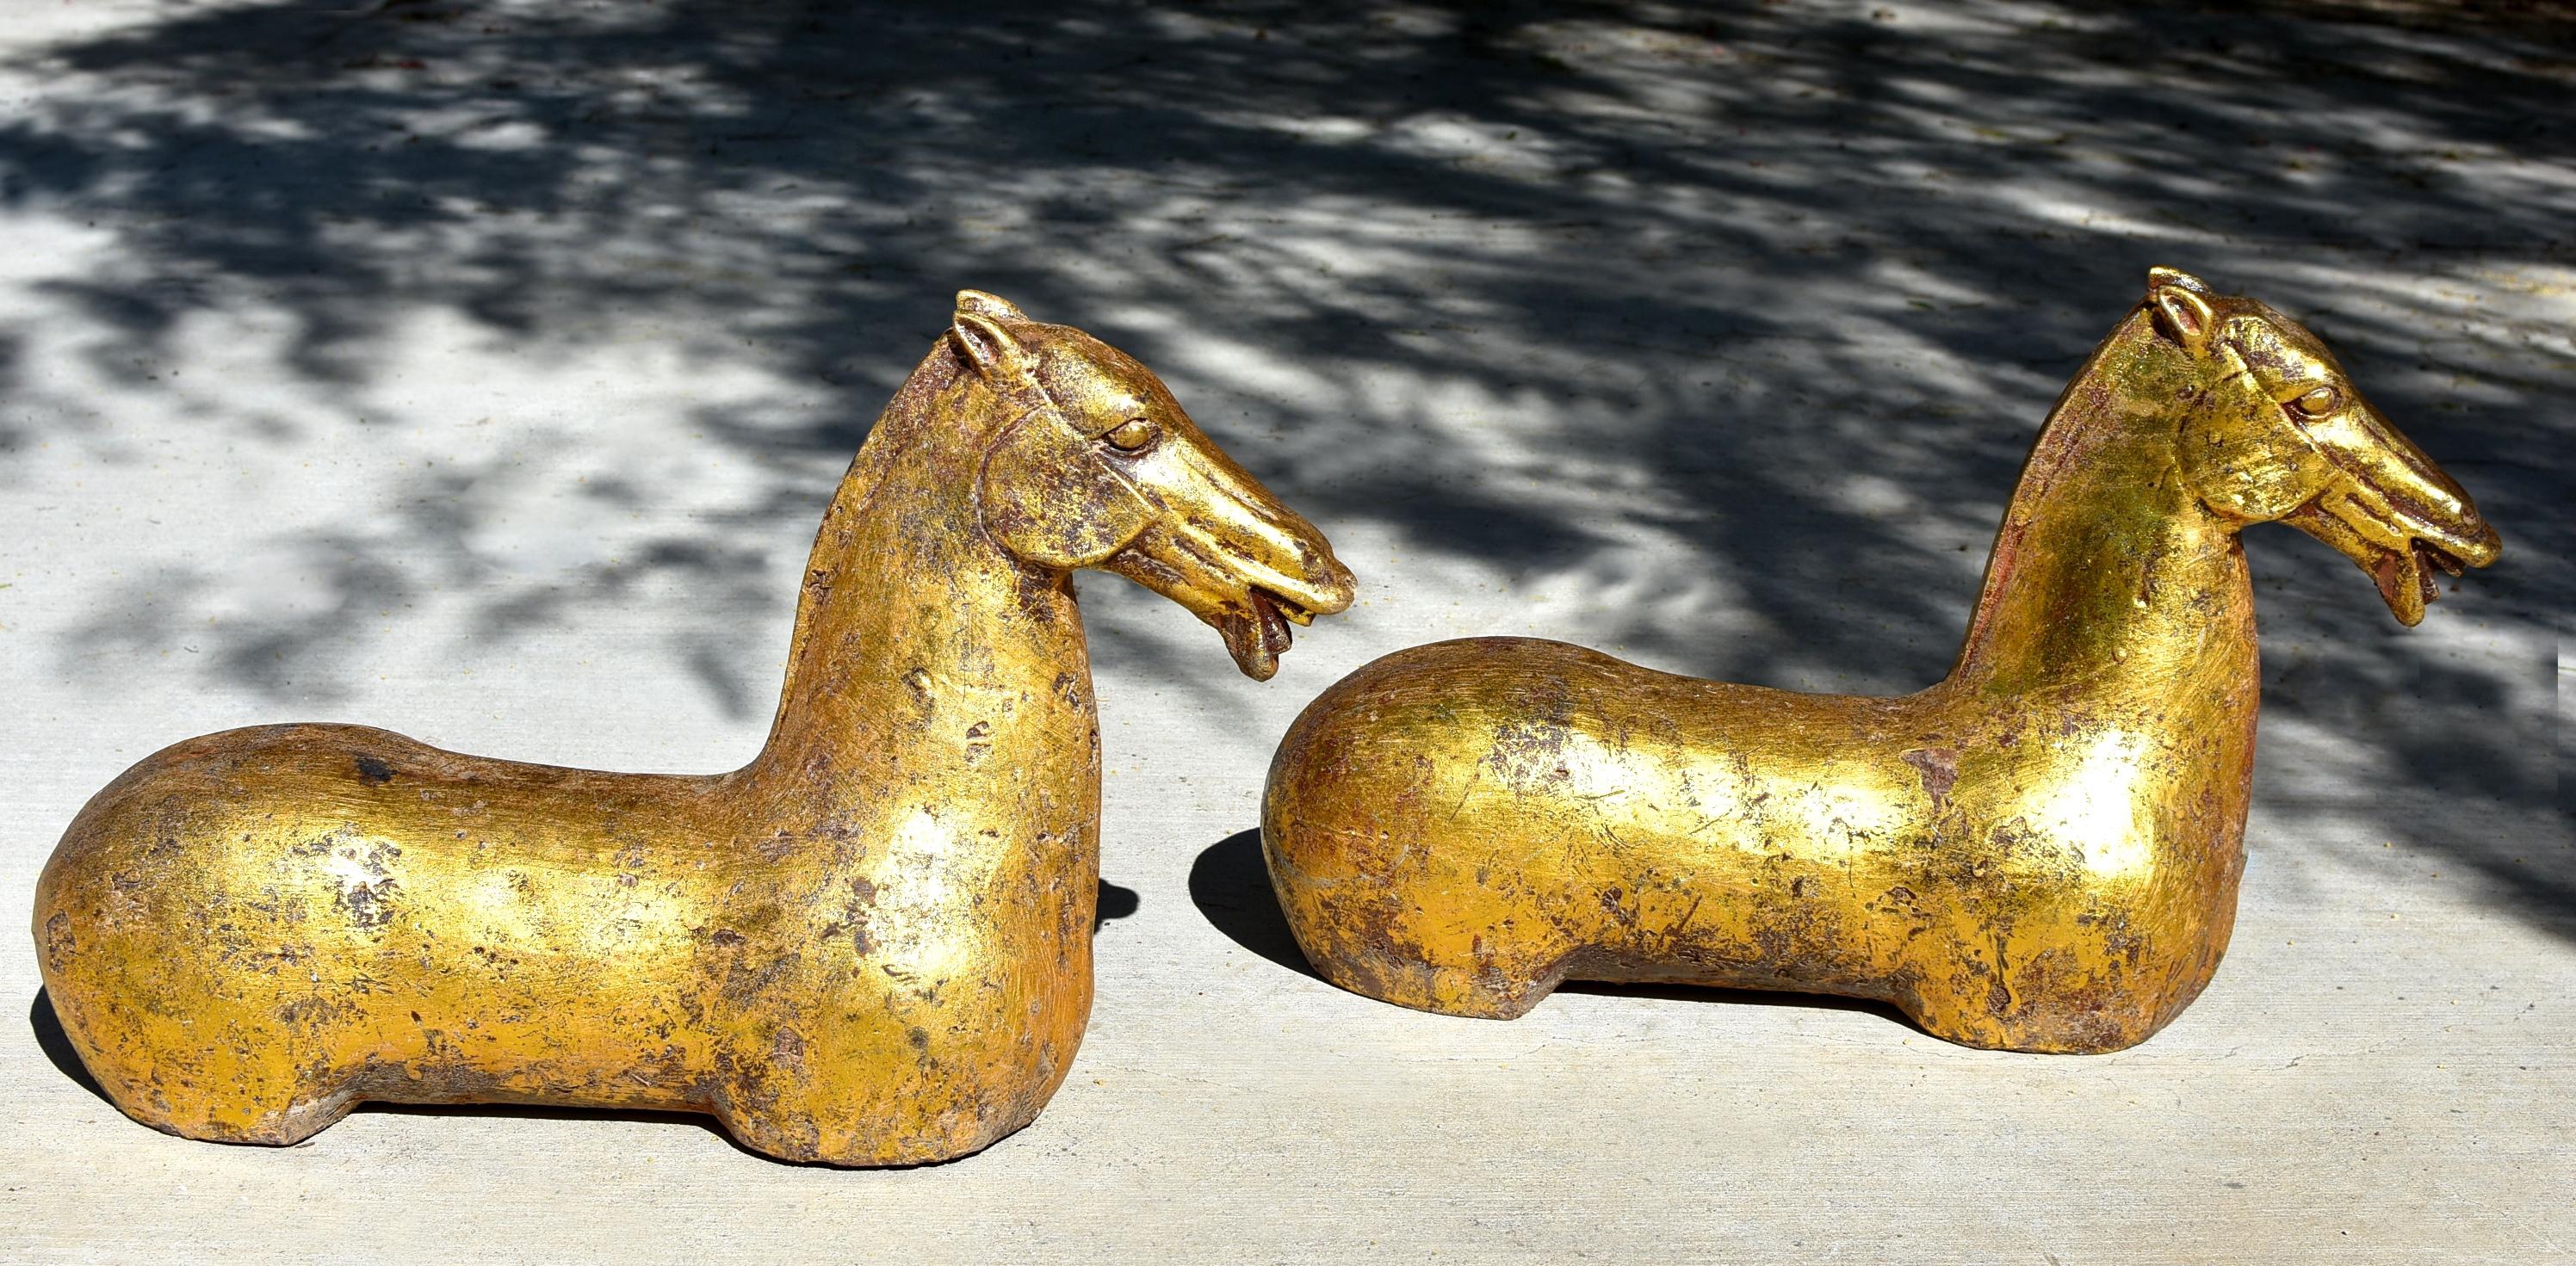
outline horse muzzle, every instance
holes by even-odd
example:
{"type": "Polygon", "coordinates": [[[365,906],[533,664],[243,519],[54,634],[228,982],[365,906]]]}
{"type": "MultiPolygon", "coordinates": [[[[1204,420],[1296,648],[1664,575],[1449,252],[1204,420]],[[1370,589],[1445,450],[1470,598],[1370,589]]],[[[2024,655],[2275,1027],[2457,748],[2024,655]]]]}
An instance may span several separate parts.
{"type": "Polygon", "coordinates": [[[2351,421],[2310,437],[2340,472],[2325,489],[2283,519],[2342,552],[2370,574],[2393,615],[2404,625],[2416,626],[2439,591],[2431,574],[2436,570],[2457,576],[2467,567],[2486,567],[2500,556],[2501,538],[2481,516],[2465,491],[2372,408],[2363,407],[2351,421]]]}
{"type": "Polygon", "coordinates": [[[1339,613],[1352,603],[1356,586],[1349,570],[1332,557],[1320,536],[1312,538],[1309,555],[1319,564],[1301,574],[1283,574],[1284,568],[1254,564],[1224,548],[1158,526],[1107,563],[1107,569],[1130,578],[1179,603],[1219,632],[1241,671],[1256,680],[1268,680],[1293,642],[1291,626],[1308,626],[1317,616],[1339,613]]]}
{"type": "Polygon", "coordinates": [[[1269,680],[1294,639],[1290,629],[1345,610],[1355,598],[1355,580],[1320,532],[1227,462],[1196,462],[1196,495],[1181,500],[1188,512],[1164,512],[1102,566],[1173,599],[1219,632],[1241,671],[1256,680],[1269,680]]]}

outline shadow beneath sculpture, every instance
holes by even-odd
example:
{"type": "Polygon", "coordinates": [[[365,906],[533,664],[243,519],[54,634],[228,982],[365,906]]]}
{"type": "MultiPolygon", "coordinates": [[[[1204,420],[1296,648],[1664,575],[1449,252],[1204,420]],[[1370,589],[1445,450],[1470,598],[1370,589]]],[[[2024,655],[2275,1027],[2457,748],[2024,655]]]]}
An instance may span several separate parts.
{"type": "Polygon", "coordinates": [[[86,1068],[62,1027],[47,992],[41,987],[31,1002],[28,1021],[39,1050],[66,1077],[100,1100],[110,1102],[104,1090],[86,1068]]]}
{"type": "Polygon", "coordinates": [[[1141,899],[1136,890],[1102,880],[1099,885],[1094,925],[1095,934],[1109,922],[1131,916],[1140,908],[1141,899]]]}
{"type": "MultiPolygon", "coordinates": [[[[694,1127],[724,1140],[738,1151],[767,1160],[777,1159],[743,1146],[711,1116],[685,1112],[574,1108],[511,1104],[413,1104],[365,1102],[355,1110],[360,1113],[381,1112],[415,1116],[504,1117],[575,1121],[619,1121],[665,1123],[694,1127]]],[[[114,1103],[86,1067],[63,1028],[47,991],[40,988],[31,1000],[27,1018],[31,1033],[41,1053],[62,1075],[102,1102],[114,1103]]],[[[1095,933],[1108,922],[1132,916],[1142,905],[1137,891],[1101,880],[1094,928],[1095,933]]],[[[1251,852],[1258,867],[1257,833],[1247,833],[1255,842],[1251,852]]]]}
{"type": "MultiPolygon", "coordinates": [[[[1297,943],[1271,888],[1258,829],[1248,829],[1219,841],[1197,855],[1190,872],[1189,891],[1193,903],[1212,926],[1246,950],[1310,979],[1322,980],[1297,943]]],[[[1647,982],[1567,981],[1555,992],[1617,997],[1668,999],[1866,1013],[1879,1016],[1915,1033],[1924,1031],[1892,1004],[1831,996],[1647,982]]]]}
{"type": "Polygon", "coordinates": [[[1187,881],[1192,902],[1212,926],[1245,949],[1291,971],[1321,980],[1297,943],[1271,889],[1261,849],[1260,830],[1247,829],[1217,842],[1197,855],[1187,881]]]}

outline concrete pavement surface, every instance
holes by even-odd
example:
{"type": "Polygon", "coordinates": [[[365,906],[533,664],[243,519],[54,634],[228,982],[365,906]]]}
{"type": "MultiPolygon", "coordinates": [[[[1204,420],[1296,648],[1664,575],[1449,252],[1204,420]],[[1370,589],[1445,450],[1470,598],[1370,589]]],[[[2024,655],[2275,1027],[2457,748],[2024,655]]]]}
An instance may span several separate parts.
{"type": "Polygon", "coordinates": [[[0,910],[20,911],[63,824],[117,771],[171,740],[260,721],[359,720],[471,753],[628,770],[726,769],[762,740],[815,521],[868,424],[969,285],[1098,334],[1157,369],[1214,439],[1327,531],[1363,581],[1360,606],[1303,634],[1274,682],[1243,680],[1210,630],[1123,580],[1085,576],[1108,764],[1097,1008],[1074,1074],[1035,1126],[962,1163],[888,1173],[785,1167],[742,1152],[696,1119],[514,1109],[371,1109],[282,1152],[189,1143],[134,1126],[77,1079],[23,934],[0,955],[0,1259],[14,1261],[1468,1261],[2543,1263],[2576,1255],[2576,851],[2565,788],[2576,342],[2576,22],[2554,4],[2007,2],[1301,6],[294,3],[15,0],[0,23],[0,910]],[[2404,631],[2345,559],[2285,527],[2252,531],[2267,688],[2240,920],[2216,982],[2168,1031],[2116,1056],[2044,1057],[1957,1049],[1864,1005],[1686,990],[1571,987],[1511,1024],[1416,1015],[1338,991],[1308,973],[1268,897],[1252,830],[1269,749],[1301,704],[1345,671],[1405,644],[1486,632],[1561,637],[1672,670],[1799,689],[1902,693],[1947,671],[2018,464],[2056,393],[2144,287],[2150,264],[2173,264],[2301,316],[2504,532],[2507,552],[2404,631]]]}

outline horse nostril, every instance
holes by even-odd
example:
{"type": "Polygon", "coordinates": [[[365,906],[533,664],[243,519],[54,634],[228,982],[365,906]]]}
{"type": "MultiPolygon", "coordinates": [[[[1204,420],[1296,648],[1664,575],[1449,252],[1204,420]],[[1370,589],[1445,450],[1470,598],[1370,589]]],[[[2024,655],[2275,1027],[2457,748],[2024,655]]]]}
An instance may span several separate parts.
{"type": "Polygon", "coordinates": [[[1349,569],[1327,552],[1319,565],[1312,567],[1305,586],[1304,607],[1309,620],[1316,614],[1331,614],[1347,609],[1355,598],[1356,581],[1349,569]]]}

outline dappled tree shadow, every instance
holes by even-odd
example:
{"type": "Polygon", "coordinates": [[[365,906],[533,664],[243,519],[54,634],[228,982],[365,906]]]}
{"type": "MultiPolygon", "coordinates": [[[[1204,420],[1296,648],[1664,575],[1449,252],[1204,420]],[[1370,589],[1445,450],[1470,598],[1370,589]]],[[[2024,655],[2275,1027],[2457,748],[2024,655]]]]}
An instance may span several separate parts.
{"type": "MultiPolygon", "coordinates": [[[[198,9],[53,46],[9,69],[44,85],[0,127],[0,199],[112,232],[114,263],[25,282],[46,310],[0,320],[0,384],[19,398],[30,358],[75,355],[122,390],[187,392],[193,420],[247,446],[311,444],[310,427],[421,428],[436,415],[396,398],[379,370],[423,312],[541,358],[649,335],[684,373],[755,363],[771,383],[693,421],[741,477],[708,493],[684,535],[638,535],[556,584],[518,581],[494,557],[495,509],[522,459],[459,457],[363,526],[279,533],[265,549],[310,592],[209,624],[237,575],[158,575],[104,588],[64,649],[76,665],[175,648],[250,689],[324,697],[361,662],[370,620],[433,583],[475,605],[475,637],[513,640],[647,583],[680,585],[692,620],[664,650],[736,718],[770,706],[742,618],[781,600],[838,470],[965,284],[1103,334],[1163,372],[1221,443],[1318,523],[1381,526],[1418,566],[1473,565],[1575,613],[1585,639],[1672,669],[1816,690],[1908,691],[1946,671],[2000,510],[2038,418],[2158,262],[2186,266],[2309,318],[2389,414],[2477,494],[2510,549],[2456,606],[2498,631],[2498,661],[2425,666],[2342,559],[2272,530],[2253,545],[2271,645],[2267,754],[2286,727],[2300,767],[2267,806],[2364,818],[2466,857],[2516,911],[2567,933],[2576,862],[2556,809],[2546,664],[2570,589],[2563,490],[2576,352],[2567,339],[2576,58],[2551,6],[2336,3],[2123,7],[1823,5],[977,6],[970,21],[933,8],[796,2],[546,9],[462,0],[399,0],[359,12],[270,3],[198,9]],[[173,337],[205,315],[263,323],[274,367],[324,401],[301,415],[164,372],[186,358],[173,337]]],[[[54,441],[130,464],[132,444],[65,405],[0,415],[0,453],[54,441]]],[[[1179,634],[1094,639],[1104,663],[1149,666],[1185,645],[1179,634]]],[[[603,510],[668,488],[607,476],[576,490],[603,510]]],[[[1196,629],[1184,688],[1218,678],[1196,629]]]]}

